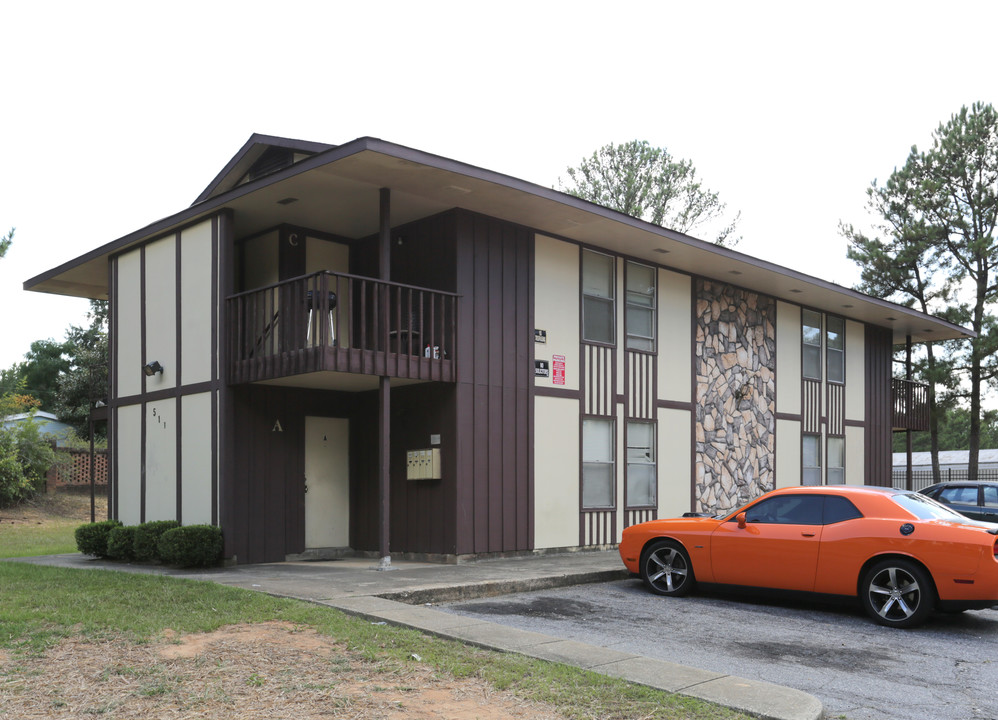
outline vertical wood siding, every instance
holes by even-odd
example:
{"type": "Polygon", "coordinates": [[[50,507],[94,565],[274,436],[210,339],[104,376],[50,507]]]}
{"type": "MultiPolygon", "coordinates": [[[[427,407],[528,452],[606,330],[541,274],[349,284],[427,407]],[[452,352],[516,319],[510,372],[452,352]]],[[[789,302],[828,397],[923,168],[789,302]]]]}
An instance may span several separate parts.
{"type": "Polygon", "coordinates": [[[822,382],[804,378],[802,382],[802,429],[805,434],[821,434],[821,411],[822,407],[821,396],[822,382]]]}
{"type": "Polygon", "coordinates": [[[533,376],[533,234],[529,230],[464,211],[456,211],[457,292],[460,296],[458,319],[458,380],[456,390],[457,465],[456,470],[456,554],[503,552],[533,548],[533,376]]]}
{"type": "Polygon", "coordinates": [[[867,325],[865,333],[866,358],[865,362],[866,384],[866,400],[865,485],[890,486],[892,482],[891,474],[892,456],[892,402],[891,391],[892,335],[890,330],[867,325]]]}
{"type": "Polygon", "coordinates": [[[827,436],[845,437],[845,386],[841,384],[827,383],[827,436]]]}
{"type": "Polygon", "coordinates": [[[602,416],[613,416],[615,411],[615,355],[614,348],[606,346],[583,344],[585,375],[583,379],[584,414],[602,416]]]}
{"type": "Polygon", "coordinates": [[[627,417],[630,419],[655,420],[655,378],[656,356],[651,354],[634,352],[627,352],[625,356],[625,373],[627,417]]]}

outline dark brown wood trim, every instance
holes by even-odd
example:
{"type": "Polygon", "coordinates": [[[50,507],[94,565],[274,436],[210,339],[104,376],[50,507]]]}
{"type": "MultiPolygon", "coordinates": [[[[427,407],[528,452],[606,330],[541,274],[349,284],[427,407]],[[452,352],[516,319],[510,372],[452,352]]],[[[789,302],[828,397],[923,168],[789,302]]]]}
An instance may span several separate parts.
{"type": "Polygon", "coordinates": [[[775,419],[778,420],[793,421],[803,423],[803,415],[800,413],[796,413],[776,412],[774,415],[775,419]]]}
{"type": "Polygon", "coordinates": [[[536,397],[550,397],[582,401],[582,391],[570,389],[541,386],[533,386],[532,394],[536,397]]]}
{"type": "Polygon", "coordinates": [[[846,427],[851,427],[864,428],[868,425],[865,420],[855,420],[845,419],[844,423],[846,427]]]}
{"type": "Polygon", "coordinates": [[[119,377],[118,356],[118,312],[116,306],[118,299],[118,259],[108,259],[109,269],[109,296],[108,300],[109,348],[108,402],[109,406],[108,451],[112,461],[110,465],[108,519],[118,518],[118,487],[117,424],[118,414],[112,405],[118,395],[118,381],[119,377]]]}
{"type": "Polygon", "coordinates": [[[226,315],[226,305],[222,300],[234,292],[235,254],[233,213],[229,210],[225,210],[214,217],[212,228],[212,358],[211,377],[218,390],[211,395],[212,409],[212,457],[211,480],[212,524],[224,524],[227,513],[230,519],[234,511],[230,488],[235,463],[234,428],[231,391],[227,381],[229,362],[229,349],[226,343],[219,343],[219,332],[231,322],[226,315]]]}
{"type": "MultiPolygon", "coordinates": [[[[147,334],[146,289],[146,245],[139,248],[139,263],[140,297],[139,307],[140,317],[140,362],[147,363],[147,353],[146,338],[147,334]]],[[[146,490],[147,436],[146,405],[143,401],[141,405],[140,458],[140,523],[145,521],[146,490]]],[[[147,376],[141,372],[141,393],[143,397],[147,395],[147,376]]]]}
{"type": "Polygon", "coordinates": [[[149,402],[204,393],[219,389],[217,382],[206,381],[180,387],[174,387],[150,392],[143,394],[120,397],[111,401],[110,406],[115,407],[136,405],[145,401],[149,402]]]}
{"type": "MultiPolygon", "coordinates": [[[[175,350],[176,386],[182,386],[183,371],[182,354],[183,327],[182,314],[182,279],[182,234],[178,231],[175,236],[175,331],[176,345],[175,350]]],[[[176,513],[175,519],[182,524],[183,464],[182,410],[181,399],[178,394],[175,404],[175,451],[176,455],[175,462],[176,513]]]]}
{"type": "Polygon", "coordinates": [[[697,416],[696,409],[698,404],[697,389],[697,332],[699,321],[697,313],[700,279],[693,277],[690,283],[690,331],[691,335],[690,362],[690,429],[691,433],[690,438],[690,476],[688,480],[690,492],[689,511],[697,511],[696,502],[697,434],[697,416]]]}
{"type": "Polygon", "coordinates": [[[695,406],[692,402],[657,399],[655,403],[656,409],[673,409],[678,410],[693,411],[695,406]]]}

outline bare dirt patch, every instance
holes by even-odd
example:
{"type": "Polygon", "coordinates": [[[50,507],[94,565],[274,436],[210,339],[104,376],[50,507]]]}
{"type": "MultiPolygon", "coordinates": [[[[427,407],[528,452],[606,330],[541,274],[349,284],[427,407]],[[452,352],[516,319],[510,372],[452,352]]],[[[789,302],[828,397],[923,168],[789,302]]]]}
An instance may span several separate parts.
{"type": "Polygon", "coordinates": [[[122,639],[96,640],[77,637],[65,640],[40,657],[26,658],[0,655],[0,718],[71,718],[96,715],[112,718],[258,718],[270,720],[313,720],[335,718],[494,720],[513,718],[532,720],[564,717],[551,707],[522,700],[511,693],[494,691],[484,680],[443,677],[414,657],[408,662],[366,660],[312,629],[277,622],[231,626],[212,633],[176,636],[168,632],[157,642],[138,644],[122,639]]]}
{"type": "MultiPolygon", "coordinates": [[[[91,504],[89,489],[74,488],[57,492],[43,493],[11,507],[0,508],[0,524],[9,525],[41,525],[52,520],[65,519],[75,520],[81,523],[90,522],[91,504]]],[[[102,490],[95,494],[95,519],[99,521],[107,519],[107,502],[106,495],[102,490]]]]}

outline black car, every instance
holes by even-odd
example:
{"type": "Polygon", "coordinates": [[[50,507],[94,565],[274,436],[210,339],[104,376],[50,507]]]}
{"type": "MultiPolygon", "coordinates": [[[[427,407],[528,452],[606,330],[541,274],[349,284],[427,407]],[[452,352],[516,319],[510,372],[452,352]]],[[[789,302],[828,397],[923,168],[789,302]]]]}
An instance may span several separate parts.
{"type": "Polygon", "coordinates": [[[978,481],[976,482],[948,482],[933,485],[918,491],[923,494],[970,518],[990,522],[998,522],[998,482],[978,481]]]}

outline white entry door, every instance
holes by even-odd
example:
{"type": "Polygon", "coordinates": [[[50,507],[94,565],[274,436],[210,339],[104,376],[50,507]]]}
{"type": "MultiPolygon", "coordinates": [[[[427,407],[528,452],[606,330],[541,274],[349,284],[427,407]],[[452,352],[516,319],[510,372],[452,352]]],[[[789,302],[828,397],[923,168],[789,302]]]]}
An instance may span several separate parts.
{"type": "Polygon", "coordinates": [[[349,423],[348,419],[316,417],[306,417],[305,430],[305,476],[306,482],[305,505],[305,548],[324,548],[345,547],[349,546],[349,423]]]}

